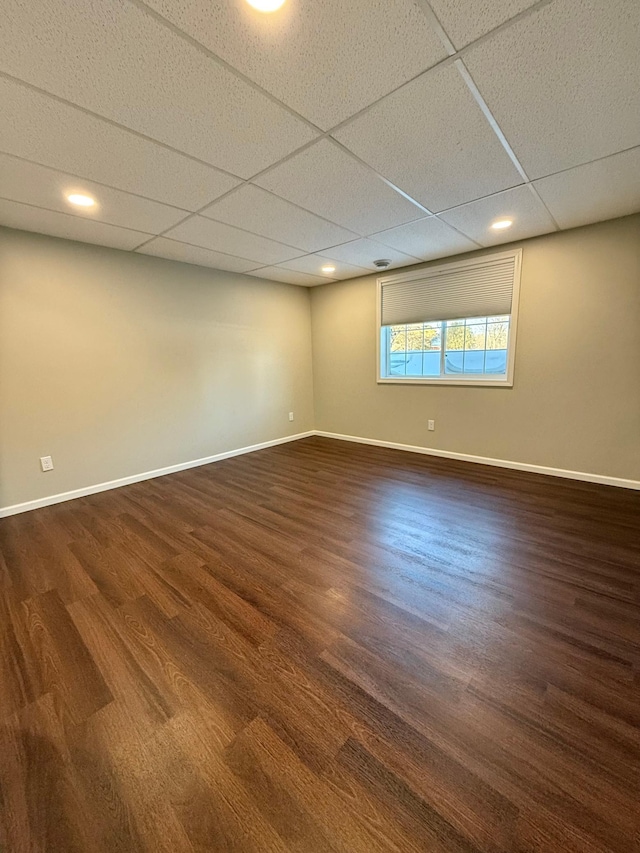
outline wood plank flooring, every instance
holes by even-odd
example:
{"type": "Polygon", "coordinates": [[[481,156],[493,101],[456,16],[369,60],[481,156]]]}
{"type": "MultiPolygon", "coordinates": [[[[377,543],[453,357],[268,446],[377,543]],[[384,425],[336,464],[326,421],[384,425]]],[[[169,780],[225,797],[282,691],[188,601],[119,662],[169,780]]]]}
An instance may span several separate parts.
{"type": "Polygon", "coordinates": [[[312,438],[0,521],[0,848],[8,853],[138,851],[405,853],[629,853],[640,849],[640,493],[477,466],[318,438],[312,438]]]}

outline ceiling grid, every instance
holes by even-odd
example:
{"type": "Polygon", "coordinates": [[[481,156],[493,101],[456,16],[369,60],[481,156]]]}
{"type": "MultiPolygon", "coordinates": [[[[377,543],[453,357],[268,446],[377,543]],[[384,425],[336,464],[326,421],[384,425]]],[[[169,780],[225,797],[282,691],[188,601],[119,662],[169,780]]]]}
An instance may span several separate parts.
{"type": "Polygon", "coordinates": [[[338,0],[288,0],[276,16],[255,14],[243,0],[116,0],[107,8],[96,0],[44,0],[38,21],[21,0],[8,0],[7,25],[0,37],[0,110],[8,119],[0,129],[0,224],[260,276],[308,286],[367,273],[378,257],[391,257],[395,268],[640,210],[640,71],[636,49],[640,34],[640,8],[633,0],[538,0],[355,0],[347,7],[338,0]],[[95,210],[75,211],[65,203],[66,193],[84,191],[96,196],[95,210]],[[562,57],[562,47],[576,38],[587,47],[571,62],[562,57]],[[493,216],[513,218],[513,230],[499,234],[489,230],[493,216]],[[320,271],[327,259],[337,268],[329,275],[320,271]],[[540,135],[555,119],[558,134],[540,135]],[[586,126],[590,138],[573,139],[586,126]],[[587,177],[594,192],[584,192],[587,177]]]}

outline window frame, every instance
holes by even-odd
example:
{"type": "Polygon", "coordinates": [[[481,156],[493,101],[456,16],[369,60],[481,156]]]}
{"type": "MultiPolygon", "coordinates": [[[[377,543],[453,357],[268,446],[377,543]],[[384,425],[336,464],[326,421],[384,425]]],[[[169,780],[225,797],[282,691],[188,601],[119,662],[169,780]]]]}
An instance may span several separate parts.
{"type": "MultiPolygon", "coordinates": [[[[497,260],[514,258],[514,277],[507,357],[507,372],[503,379],[489,378],[482,374],[469,374],[457,376],[443,375],[439,377],[387,377],[382,375],[382,331],[385,327],[381,326],[382,285],[417,280],[424,276],[425,268],[407,273],[383,276],[377,279],[376,300],[376,384],[409,385],[439,385],[477,387],[493,387],[512,388],[514,383],[516,347],[522,260],[522,248],[496,253],[488,253],[481,256],[483,260],[491,258],[497,260]]],[[[479,256],[465,261],[450,262],[428,267],[429,272],[460,269],[478,264],[479,256]]],[[[443,335],[442,348],[444,353],[445,340],[443,335]]],[[[448,322],[460,318],[446,318],[448,322]]]]}

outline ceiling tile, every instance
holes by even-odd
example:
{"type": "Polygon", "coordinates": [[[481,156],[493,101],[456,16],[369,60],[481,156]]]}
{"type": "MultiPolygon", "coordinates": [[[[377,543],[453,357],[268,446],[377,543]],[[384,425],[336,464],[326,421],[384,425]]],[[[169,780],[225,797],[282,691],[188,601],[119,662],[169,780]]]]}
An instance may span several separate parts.
{"type": "Polygon", "coordinates": [[[11,200],[103,222],[148,233],[160,233],[178,222],[188,214],[184,211],[71,176],[63,173],[4,154],[0,154],[0,196],[11,200]],[[93,196],[97,203],[94,208],[75,208],[67,202],[66,196],[71,193],[78,193],[93,196]]]}
{"type": "Polygon", "coordinates": [[[190,210],[196,210],[239,184],[239,180],[80,110],[35,91],[20,83],[0,78],[0,150],[55,168],[153,199],[190,210]]]}
{"type": "Polygon", "coordinates": [[[429,72],[388,97],[336,133],[335,137],[363,160],[433,212],[457,205],[521,183],[521,178],[454,65],[449,65],[429,72]]]}
{"type": "Polygon", "coordinates": [[[201,215],[229,224],[238,226],[269,238],[295,246],[306,252],[313,252],[351,239],[357,235],[339,226],[318,217],[254,185],[244,185],[236,191],[202,211],[201,215]]]}
{"type": "Polygon", "coordinates": [[[640,40],[640,3],[627,0],[563,0],[547,5],[472,48],[464,60],[478,87],[530,178],[542,177],[640,144],[640,64],[637,59],[640,40]]]}
{"type": "Polygon", "coordinates": [[[430,0],[430,4],[437,17],[456,48],[461,48],[532,6],[538,1],[536,0],[430,0]]]}
{"type": "Polygon", "coordinates": [[[253,261],[265,266],[276,264],[295,257],[300,254],[299,250],[267,239],[240,229],[199,216],[195,216],[170,230],[165,236],[172,239],[253,261]]]}
{"type": "Polygon", "coordinates": [[[190,245],[162,237],[158,237],[146,244],[138,250],[139,253],[211,268],[242,273],[256,268],[255,262],[203,248],[190,245]]]}
{"type": "Polygon", "coordinates": [[[244,2],[213,3],[209,0],[144,0],[153,8],[291,107],[325,130],[330,128],[433,65],[447,54],[419,6],[412,0],[297,0],[288,3],[275,14],[268,16],[255,11],[244,2]]]}
{"type": "Polygon", "coordinates": [[[534,185],[545,203],[562,228],[569,228],[630,214],[640,211],[640,147],[536,181],[534,185]]]}
{"type": "Polygon", "coordinates": [[[0,225],[62,238],[120,249],[131,250],[153,235],[118,227],[82,217],[36,208],[10,200],[0,199],[0,225]]]}
{"type": "Polygon", "coordinates": [[[336,260],[319,254],[312,254],[279,264],[280,268],[306,273],[325,280],[338,280],[365,275],[370,271],[367,269],[341,261],[336,260]],[[322,273],[322,267],[327,265],[334,266],[335,270],[329,273],[322,273]]]}
{"type": "Polygon", "coordinates": [[[441,214],[442,219],[483,246],[492,246],[551,232],[557,230],[544,206],[534,195],[528,187],[518,187],[508,191],[458,207],[441,214]],[[499,219],[513,219],[513,227],[498,231],[491,229],[491,223],[499,219]]]}
{"type": "Polygon", "coordinates": [[[262,268],[252,271],[248,275],[281,282],[303,286],[313,286],[327,283],[334,280],[323,277],[316,276],[274,266],[262,268]]]}
{"type": "Polygon", "coordinates": [[[409,221],[424,215],[423,211],[392,189],[366,167],[328,139],[324,139],[291,158],[256,180],[257,184],[313,212],[360,234],[367,234],[409,221]]]}
{"type": "Polygon", "coordinates": [[[407,254],[396,250],[387,245],[383,245],[371,239],[364,238],[327,249],[323,253],[326,257],[358,266],[369,272],[377,270],[372,263],[376,260],[384,258],[391,261],[389,268],[414,264],[418,259],[407,254]]]}
{"type": "Polygon", "coordinates": [[[141,7],[126,0],[44,0],[34,15],[33,5],[19,0],[6,0],[0,32],[0,70],[82,106],[239,176],[249,177],[315,137],[312,128],[159,21],[141,7]]]}
{"type": "Polygon", "coordinates": [[[463,236],[436,217],[430,217],[373,235],[374,239],[380,243],[407,253],[422,260],[429,260],[473,250],[477,248],[477,244],[463,236]]]}

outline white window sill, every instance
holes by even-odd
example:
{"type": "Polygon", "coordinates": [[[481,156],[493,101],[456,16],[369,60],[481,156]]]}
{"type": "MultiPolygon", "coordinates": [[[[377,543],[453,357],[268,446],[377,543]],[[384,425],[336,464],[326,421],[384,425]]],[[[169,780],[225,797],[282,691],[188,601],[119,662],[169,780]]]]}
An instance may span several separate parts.
{"type": "Polygon", "coordinates": [[[410,385],[436,385],[478,387],[490,387],[513,388],[513,380],[480,379],[464,378],[435,378],[431,379],[425,378],[415,377],[413,378],[377,378],[377,384],[410,385]]]}

